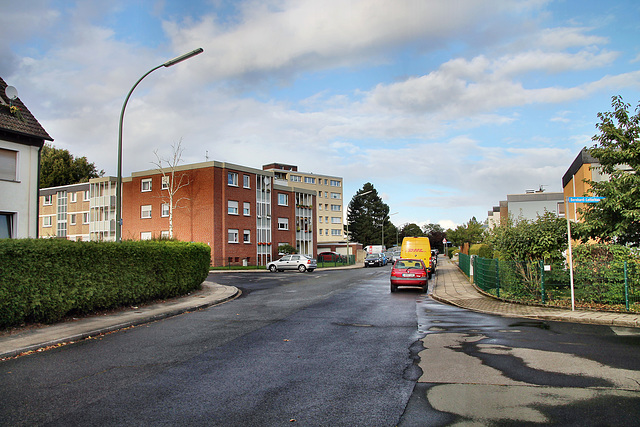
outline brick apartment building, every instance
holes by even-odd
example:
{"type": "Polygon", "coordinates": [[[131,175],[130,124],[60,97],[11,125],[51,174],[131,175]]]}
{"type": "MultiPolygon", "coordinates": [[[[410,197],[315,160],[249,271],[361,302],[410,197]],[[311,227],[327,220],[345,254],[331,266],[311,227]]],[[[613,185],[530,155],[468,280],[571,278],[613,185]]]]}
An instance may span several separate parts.
{"type": "MultiPolygon", "coordinates": [[[[266,265],[270,260],[278,258],[278,246],[288,244],[296,248],[301,254],[317,255],[316,222],[316,191],[274,180],[274,172],[227,163],[211,162],[178,166],[172,171],[167,167],[163,172],[156,169],[132,173],[131,177],[122,178],[122,238],[134,240],[170,237],[170,216],[173,224],[173,237],[182,241],[204,242],[211,247],[212,265],[266,265]],[[172,181],[181,186],[174,194],[172,204],[169,195],[172,181]]],[[[40,189],[40,202],[39,228],[41,237],[67,238],[72,240],[115,241],[115,177],[101,177],[92,179],[87,183],[40,189]]]]}

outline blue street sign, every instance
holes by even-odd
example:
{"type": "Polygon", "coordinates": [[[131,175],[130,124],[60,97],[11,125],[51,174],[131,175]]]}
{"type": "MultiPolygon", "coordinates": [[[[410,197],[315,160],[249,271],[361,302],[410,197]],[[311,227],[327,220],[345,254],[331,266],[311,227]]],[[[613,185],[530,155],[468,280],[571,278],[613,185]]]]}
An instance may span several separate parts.
{"type": "Polygon", "coordinates": [[[606,198],[602,197],[567,197],[567,203],[596,203],[606,198]]]}

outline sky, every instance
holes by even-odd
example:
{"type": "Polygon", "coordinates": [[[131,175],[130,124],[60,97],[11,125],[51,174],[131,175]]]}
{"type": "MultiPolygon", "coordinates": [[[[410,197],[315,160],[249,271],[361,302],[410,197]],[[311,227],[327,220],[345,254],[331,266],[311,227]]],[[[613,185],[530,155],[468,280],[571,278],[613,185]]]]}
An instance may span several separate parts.
{"type": "Polygon", "coordinates": [[[86,158],[107,175],[117,175],[118,120],[126,95],[139,78],[158,65],[201,46],[205,52],[176,65],[155,70],[136,87],[126,108],[123,129],[123,175],[155,168],[153,162],[172,155],[172,146],[182,141],[184,164],[214,160],[258,168],[273,162],[297,165],[300,171],[344,178],[344,207],[367,182],[372,183],[392,213],[390,219],[395,225],[436,223],[452,229],[474,217],[481,221],[505,196],[543,187],[546,191],[562,191],[561,178],[582,148],[592,146],[599,112],[611,111],[611,97],[620,95],[634,110],[640,100],[640,3],[636,0],[521,0],[244,0],[110,0],[0,0],[0,77],[17,89],[20,98],[52,137],[54,146],[86,158]]]}

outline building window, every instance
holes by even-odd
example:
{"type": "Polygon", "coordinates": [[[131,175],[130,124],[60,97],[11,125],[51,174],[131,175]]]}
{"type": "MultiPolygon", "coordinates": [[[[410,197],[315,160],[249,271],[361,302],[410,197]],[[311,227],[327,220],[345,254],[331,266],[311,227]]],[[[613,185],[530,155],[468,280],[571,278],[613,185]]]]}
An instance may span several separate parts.
{"type": "Polygon", "coordinates": [[[238,243],[238,230],[236,229],[228,229],[228,242],[231,243],[238,243]]]}
{"type": "Polygon", "coordinates": [[[319,210],[322,211],[323,209],[323,205],[321,204],[319,204],[319,210]]]}
{"type": "Polygon", "coordinates": [[[140,240],[151,240],[152,238],[152,232],[141,232],[140,236],[140,240]]]}
{"type": "Polygon", "coordinates": [[[89,224],[90,216],[91,215],[87,212],[86,212],[84,213],[83,214],[83,224],[89,224]]]}
{"type": "Polygon", "coordinates": [[[314,184],[316,183],[316,179],[312,177],[304,177],[304,183],[310,184],[314,184]]]}
{"type": "Polygon", "coordinates": [[[76,225],[76,214],[70,214],[70,225],[76,225]]]}
{"type": "Polygon", "coordinates": [[[341,230],[337,229],[332,229],[331,231],[331,235],[334,236],[341,236],[341,230]]]}
{"type": "Polygon", "coordinates": [[[141,218],[151,218],[152,205],[142,205],[141,208],[141,218]]]}
{"type": "Polygon", "coordinates": [[[18,181],[18,167],[17,169],[18,161],[18,152],[16,151],[4,149],[0,149],[0,179],[5,180],[14,181],[18,181]]]}
{"type": "Polygon", "coordinates": [[[290,181],[295,182],[301,182],[303,177],[295,175],[291,175],[290,177],[290,181]]]}
{"type": "Polygon", "coordinates": [[[331,223],[334,224],[340,224],[341,222],[341,218],[339,217],[332,217],[331,219],[331,223]]]}
{"type": "Polygon", "coordinates": [[[51,227],[52,225],[52,217],[50,216],[46,216],[44,217],[43,218],[43,227],[51,227]]]}
{"type": "Polygon", "coordinates": [[[67,237],[67,191],[59,191],[56,193],[57,197],[57,237],[63,238],[67,237]]]}
{"type": "Polygon", "coordinates": [[[238,215],[238,201],[234,201],[230,200],[228,202],[228,214],[233,215],[238,215]]]}
{"type": "Polygon", "coordinates": [[[319,223],[323,223],[323,218],[321,215],[319,218],[319,223]]]}
{"type": "Polygon", "coordinates": [[[47,195],[43,196],[44,200],[43,201],[43,205],[48,206],[48,205],[52,205],[52,195],[47,195]]]}
{"type": "Polygon", "coordinates": [[[243,215],[246,216],[250,216],[250,203],[248,202],[243,202],[243,215]]]}
{"type": "Polygon", "coordinates": [[[170,207],[168,203],[163,203],[161,206],[161,217],[169,217],[170,213],[170,207]]]}
{"type": "Polygon", "coordinates": [[[228,185],[231,186],[238,186],[238,174],[233,172],[228,172],[228,185]]]}
{"type": "Polygon", "coordinates": [[[341,187],[341,182],[338,180],[331,180],[330,183],[331,186],[336,187],[341,187]]]}
{"type": "Polygon", "coordinates": [[[280,193],[278,193],[278,205],[283,206],[288,206],[288,194],[280,193]]]}
{"type": "Polygon", "coordinates": [[[244,230],[243,235],[243,239],[244,243],[249,243],[251,242],[250,235],[250,230],[244,230]]]}
{"type": "Polygon", "coordinates": [[[170,177],[168,176],[162,176],[161,183],[161,189],[163,190],[167,190],[169,189],[170,177]]]}
{"type": "Polygon", "coordinates": [[[141,192],[150,192],[152,189],[152,179],[150,178],[146,179],[142,179],[141,182],[141,192]]]}
{"type": "Polygon", "coordinates": [[[289,229],[288,224],[289,226],[288,218],[278,218],[278,229],[281,230],[287,230],[289,229]]]}
{"type": "Polygon", "coordinates": [[[162,239],[169,239],[170,237],[169,231],[167,230],[163,230],[162,232],[161,230],[160,237],[162,239]]]}
{"type": "Polygon", "coordinates": [[[13,213],[0,212],[0,239],[7,238],[13,238],[14,236],[13,231],[14,217],[13,213]]]}
{"type": "Polygon", "coordinates": [[[331,196],[331,198],[334,199],[340,199],[341,197],[340,198],[340,193],[333,193],[332,191],[331,196]]]}
{"type": "Polygon", "coordinates": [[[243,187],[246,188],[250,188],[250,176],[248,175],[243,175],[243,187]]]}
{"type": "Polygon", "coordinates": [[[333,205],[332,203],[331,207],[331,211],[340,211],[341,209],[341,205],[333,205]]]}
{"type": "Polygon", "coordinates": [[[90,194],[89,190],[85,190],[87,191],[84,191],[84,194],[83,201],[89,201],[90,199],[90,194]]]}
{"type": "Polygon", "coordinates": [[[69,203],[75,203],[77,200],[77,194],[75,192],[71,192],[70,194],[69,192],[69,203]]]}

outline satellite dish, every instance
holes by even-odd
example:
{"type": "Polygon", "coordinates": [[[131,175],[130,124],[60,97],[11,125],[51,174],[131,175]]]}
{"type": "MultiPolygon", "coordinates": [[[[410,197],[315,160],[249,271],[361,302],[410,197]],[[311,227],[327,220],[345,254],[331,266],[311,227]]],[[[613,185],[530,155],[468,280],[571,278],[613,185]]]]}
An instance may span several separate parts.
{"type": "Polygon", "coordinates": [[[18,92],[16,88],[12,86],[7,86],[5,89],[5,93],[7,97],[11,100],[15,100],[18,96],[18,92]]]}

